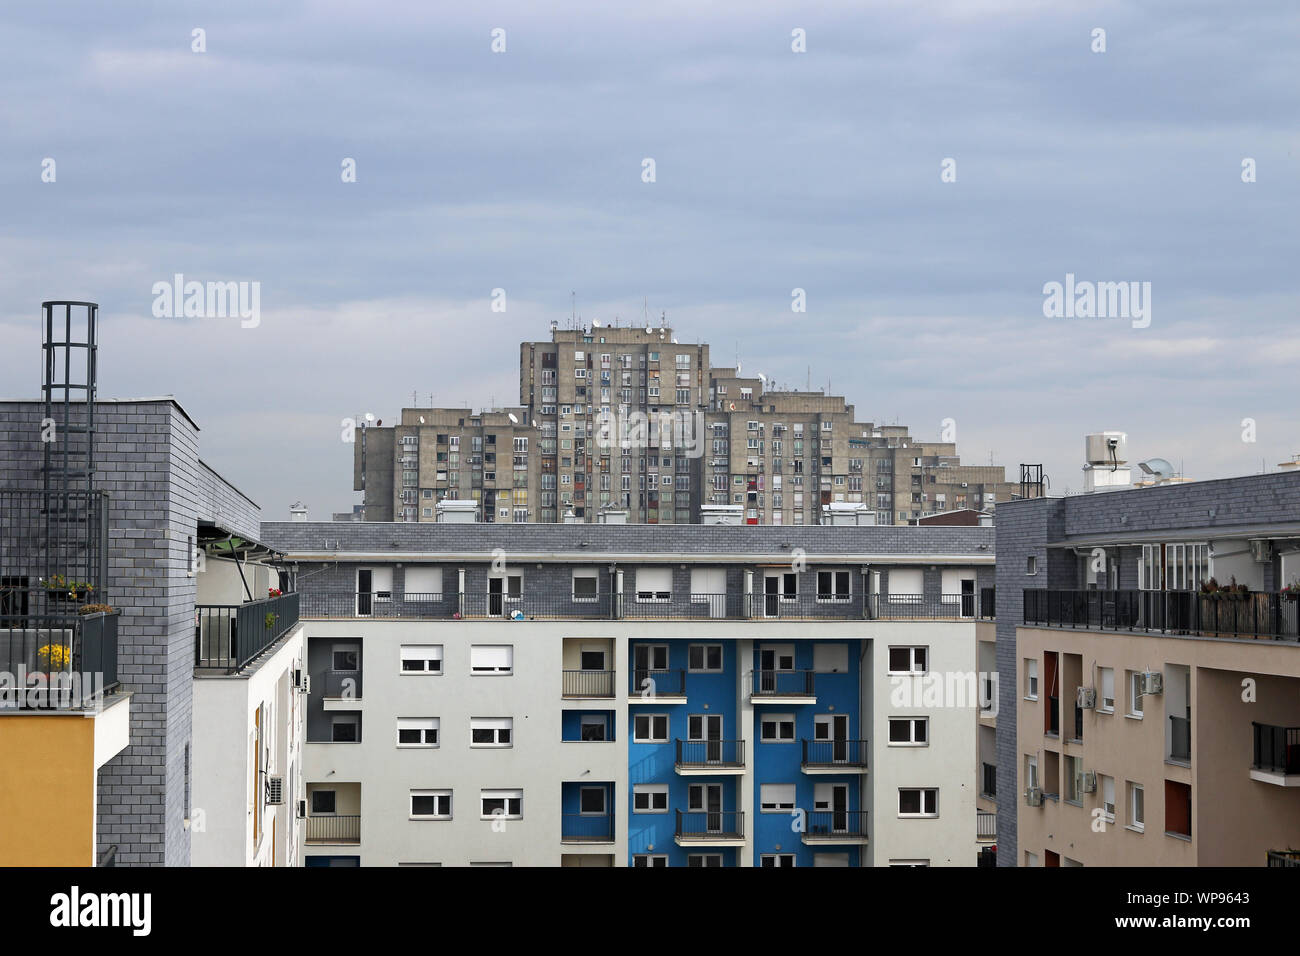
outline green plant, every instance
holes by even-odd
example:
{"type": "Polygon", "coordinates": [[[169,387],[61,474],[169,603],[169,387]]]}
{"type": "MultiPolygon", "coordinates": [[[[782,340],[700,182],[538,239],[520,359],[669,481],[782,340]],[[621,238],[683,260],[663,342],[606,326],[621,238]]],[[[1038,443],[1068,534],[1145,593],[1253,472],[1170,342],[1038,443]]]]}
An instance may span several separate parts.
{"type": "Polygon", "coordinates": [[[272,612],[267,612],[265,615],[264,622],[265,628],[269,631],[274,629],[278,617],[279,616],[272,612]]]}
{"type": "Polygon", "coordinates": [[[86,615],[94,613],[113,613],[115,609],[111,605],[105,604],[90,604],[82,606],[78,609],[77,614],[86,615]]]}

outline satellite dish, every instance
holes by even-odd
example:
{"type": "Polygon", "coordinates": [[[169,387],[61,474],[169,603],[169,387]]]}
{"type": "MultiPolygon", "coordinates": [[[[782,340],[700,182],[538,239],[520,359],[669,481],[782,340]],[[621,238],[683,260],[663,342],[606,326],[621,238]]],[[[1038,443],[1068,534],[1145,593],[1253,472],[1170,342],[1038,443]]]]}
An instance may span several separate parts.
{"type": "Polygon", "coordinates": [[[419,416],[419,421],[421,425],[425,424],[425,419],[423,416],[419,416]]]}
{"type": "Polygon", "coordinates": [[[365,416],[366,421],[370,422],[375,420],[373,413],[366,413],[365,416]]]}
{"type": "Polygon", "coordinates": [[[646,334],[653,334],[653,329],[650,327],[646,327],[645,330],[646,334]]]}
{"type": "Polygon", "coordinates": [[[592,322],[592,327],[595,328],[600,328],[601,326],[598,320],[593,319],[592,322]]]}
{"type": "Polygon", "coordinates": [[[679,344],[677,337],[673,337],[671,341],[672,341],[672,344],[679,344]]]}
{"type": "Polygon", "coordinates": [[[518,420],[516,416],[512,413],[508,413],[508,418],[512,424],[518,424],[518,420]]]}
{"type": "Polygon", "coordinates": [[[1173,477],[1175,471],[1174,467],[1169,461],[1162,458],[1153,458],[1146,461],[1139,462],[1139,466],[1145,474],[1154,476],[1158,480],[1173,477]]]}
{"type": "Polygon", "coordinates": [[[762,373],[758,371],[757,376],[764,385],[766,386],[767,381],[766,376],[762,373]]]}

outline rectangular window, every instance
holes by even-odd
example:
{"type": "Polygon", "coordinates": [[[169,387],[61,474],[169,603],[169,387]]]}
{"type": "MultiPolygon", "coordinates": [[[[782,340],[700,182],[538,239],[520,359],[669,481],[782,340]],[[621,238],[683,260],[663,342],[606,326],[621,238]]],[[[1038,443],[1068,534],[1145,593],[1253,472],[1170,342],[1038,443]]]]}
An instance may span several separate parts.
{"type": "Polygon", "coordinates": [[[1145,818],[1144,789],[1140,784],[1129,782],[1128,786],[1129,808],[1129,826],[1137,830],[1143,830],[1145,818]]]}
{"type": "Polygon", "coordinates": [[[687,866],[690,868],[722,868],[722,854],[689,854],[687,860],[687,866]]]}
{"type": "Polygon", "coordinates": [[[634,742],[645,743],[667,742],[668,738],[669,719],[667,714],[637,714],[634,719],[634,742]]]}
{"type": "Polygon", "coordinates": [[[638,784],[633,786],[633,811],[637,813],[668,813],[668,786],[656,784],[638,784]]]}
{"type": "Polygon", "coordinates": [[[471,670],[474,675],[508,675],[513,673],[513,645],[471,645],[471,670]]]}
{"type": "Polygon", "coordinates": [[[672,572],[670,568],[648,568],[642,567],[635,570],[637,600],[642,602],[653,601],[668,601],[671,596],[671,586],[672,572]]]}
{"type": "Polygon", "coordinates": [[[888,648],[889,660],[889,673],[903,674],[908,673],[927,673],[928,646],[892,646],[888,648]]]}
{"type": "Polygon", "coordinates": [[[1038,698],[1038,659],[1024,659],[1025,671],[1025,688],[1024,695],[1026,699],[1035,700],[1038,698]]]}
{"type": "Polygon", "coordinates": [[[480,748],[508,748],[512,746],[512,738],[513,718],[471,718],[470,722],[471,736],[471,747],[480,748]]]}
{"type": "Polygon", "coordinates": [[[796,786],[792,784],[760,784],[760,808],[762,813],[787,813],[795,808],[795,797],[796,786]]]}
{"type": "Polygon", "coordinates": [[[1109,667],[1101,667],[1099,673],[1100,692],[1097,710],[1108,713],[1113,713],[1115,704],[1114,675],[1114,669],[1109,667]]]}
{"type": "Polygon", "coordinates": [[[690,672],[721,672],[723,668],[723,649],[721,644],[690,644],[688,650],[688,667],[690,672]]]}
{"type": "Polygon", "coordinates": [[[760,739],[765,742],[793,742],[795,738],[795,720],[793,714],[764,714],[761,719],[760,728],[760,739]]]}
{"type": "Polygon", "coordinates": [[[522,819],[522,804],[523,790],[482,790],[480,795],[481,803],[481,819],[487,820],[500,819],[522,819]]]}
{"type": "Polygon", "coordinates": [[[851,575],[849,571],[818,571],[818,578],[817,601],[834,601],[845,602],[850,600],[851,575]]]}
{"type": "Polygon", "coordinates": [[[775,854],[767,853],[761,855],[761,868],[796,867],[796,856],[793,854],[775,854]]]}
{"type": "Polygon", "coordinates": [[[314,790],[311,795],[311,814],[316,815],[332,815],[336,813],[336,790],[314,790]]]}
{"type": "Polygon", "coordinates": [[[437,567],[421,567],[407,566],[405,573],[404,593],[407,601],[416,595],[440,595],[442,591],[442,569],[437,567]]]}
{"type": "Polygon", "coordinates": [[[928,717],[906,717],[904,718],[889,718],[889,742],[891,746],[923,746],[928,745],[928,717]]]}
{"type": "Polygon", "coordinates": [[[443,649],[441,645],[402,645],[400,651],[401,674],[406,675],[414,674],[437,675],[442,675],[443,649]]]}
{"type": "Polygon", "coordinates": [[[938,788],[899,788],[898,816],[902,817],[938,817],[938,788]]]}
{"type": "Polygon", "coordinates": [[[414,820],[452,820],[452,790],[412,790],[410,794],[410,818],[414,820]]]}
{"type": "Polygon", "coordinates": [[[608,731],[609,719],[603,714],[585,714],[580,717],[580,741],[604,741],[608,739],[608,731]]]}
{"type": "Polygon", "coordinates": [[[598,578],[599,572],[595,569],[574,569],[572,583],[572,601],[577,602],[596,602],[598,595],[598,578]]]}
{"type": "Polygon", "coordinates": [[[889,570],[887,577],[888,595],[890,603],[918,603],[922,601],[924,592],[923,581],[923,571],[919,569],[907,569],[895,568],[889,570]]]}
{"type": "Polygon", "coordinates": [[[633,857],[633,868],[668,868],[668,859],[667,855],[659,854],[635,854],[633,857]]]}
{"type": "Polygon", "coordinates": [[[360,741],[360,719],[359,715],[334,714],[331,719],[331,741],[340,742],[356,743],[360,741]]]}
{"type": "Polygon", "coordinates": [[[1143,716],[1143,699],[1141,691],[1141,672],[1135,671],[1127,671],[1129,699],[1129,706],[1128,715],[1139,718],[1143,716]]]}
{"type": "Polygon", "coordinates": [[[1107,823],[1115,823],[1115,779],[1111,776],[1099,775],[1098,779],[1103,811],[1107,823]]]}
{"type": "Polygon", "coordinates": [[[606,812],[606,801],[607,789],[603,786],[587,786],[579,788],[579,811],[581,815],[603,816],[606,812]]]}
{"type": "Polygon", "coordinates": [[[397,718],[397,747],[402,748],[433,748],[439,746],[439,718],[397,718]]]}

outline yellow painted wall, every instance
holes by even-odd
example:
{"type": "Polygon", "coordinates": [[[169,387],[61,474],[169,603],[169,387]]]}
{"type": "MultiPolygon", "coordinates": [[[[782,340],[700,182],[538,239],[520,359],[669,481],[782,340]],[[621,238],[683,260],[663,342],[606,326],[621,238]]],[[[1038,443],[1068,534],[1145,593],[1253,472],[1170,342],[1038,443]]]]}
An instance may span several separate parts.
{"type": "Polygon", "coordinates": [[[94,756],[95,721],[79,715],[60,716],[54,715],[31,716],[8,715],[0,717],[0,866],[94,866],[95,779],[94,756]]]}

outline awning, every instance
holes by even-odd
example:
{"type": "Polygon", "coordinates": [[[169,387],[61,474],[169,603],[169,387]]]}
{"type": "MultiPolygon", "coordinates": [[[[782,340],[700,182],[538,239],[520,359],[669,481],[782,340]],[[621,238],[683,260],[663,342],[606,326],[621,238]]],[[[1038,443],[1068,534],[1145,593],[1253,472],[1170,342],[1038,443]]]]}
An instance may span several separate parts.
{"type": "Polygon", "coordinates": [[[223,528],[212,522],[200,522],[198,526],[198,544],[209,557],[234,559],[247,563],[262,563],[279,562],[284,559],[284,554],[261,543],[223,528]]]}

